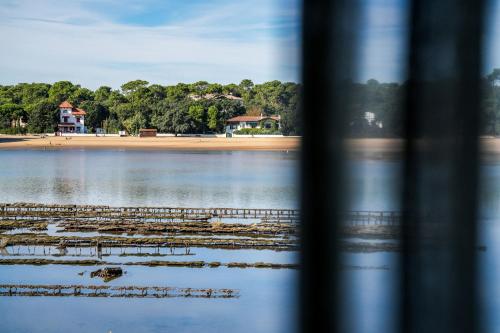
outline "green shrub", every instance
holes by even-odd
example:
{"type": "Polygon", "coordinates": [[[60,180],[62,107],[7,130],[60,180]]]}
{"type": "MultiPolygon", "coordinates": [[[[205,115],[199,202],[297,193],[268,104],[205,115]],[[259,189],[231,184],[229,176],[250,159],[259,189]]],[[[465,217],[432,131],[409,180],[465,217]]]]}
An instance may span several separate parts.
{"type": "Polygon", "coordinates": [[[18,134],[25,134],[27,133],[27,129],[22,127],[7,127],[9,128],[4,128],[0,129],[0,133],[3,134],[13,135],[18,134]]]}
{"type": "Polygon", "coordinates": [[[246,135],[280,135],[282,134],[279,130],[275,129],[255,128],[245,128],[243,129],[234,131],[233,133],[235,134],[246,135]]]}

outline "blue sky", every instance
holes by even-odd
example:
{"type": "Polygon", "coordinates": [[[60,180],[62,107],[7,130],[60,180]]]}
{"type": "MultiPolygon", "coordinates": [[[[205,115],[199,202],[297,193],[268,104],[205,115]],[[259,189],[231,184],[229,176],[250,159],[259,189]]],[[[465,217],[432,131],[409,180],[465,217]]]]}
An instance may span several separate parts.
{"type": "Polygon", "coordinates": [[[359,30],[360,36],[360,40],[358,80],[363,81],[374,78],[382,82],[392,82],[401,81],[404,76],[404,71],[406,59],[405,49],[407,32],[409,0],[361,0],[364,9],[362,15],[359,30]]]}
{"type": "MultiPolygon", "coordinates": [[[[171,84],[204,80],[223,83],[238,82],[247,77],[259,83],[270,80],[300,81],[300,0],[0,0],[0,42],[3,47],[0,53],[0,84],[14,84],[20,82],[51,82],[67,80],[92,88],[107,85],[117,88],[124,82],[140,78],[152,83],[171,84]]],[[[407,0],[360,0],[366,7],[359,30],[362,40],[358,80],[363,81],[373,78],[383,81],[401,81],[404,77],[404,51],[407,0]]],[[[500,43],[491,38],[486,51],[486,70],[499,66],[500,43]]],[[[500,35],[500,20],[492,20],[490,36],[500,35]]],[[[499,1],[490,9],[490,13],[500,13],[499,1]]]]}
{"type": "MultiPolygon", "coordinates": [[[[360,66],[358,76],[358,81],[365,81],[372,78],[385,82],[403,81],[405,77],[405,69],[406,55],[404,51],[407,42],[406,38],[408,33],[407,28],[409,20],[408,13],[410,0],[360,0],[364,5],[364,13],[360,29],[361,39],[360,66]]],[[[500,0],[485,0],[488,5],[485,12],[487,21],[484,33],[483,74],[490,73],[493,68],[500,68],[500,0]]]]}
{"type": "Polygon", "coordinates": [[[170,84],[203,80],[222,83],[239,82],[247,77],[258,83],[276,79],[284,81],[298,81],[299,69],[299,18],[298,0],[89,0],[0,0],[0,42],[3,47],[0,53],[0,84],[12,84],[20,82],[52,82],[60,80],[68,80],[93,88],[103,85],[109,85],[115,88],[130,80],[144,79],[153,83],[170,84]]]}

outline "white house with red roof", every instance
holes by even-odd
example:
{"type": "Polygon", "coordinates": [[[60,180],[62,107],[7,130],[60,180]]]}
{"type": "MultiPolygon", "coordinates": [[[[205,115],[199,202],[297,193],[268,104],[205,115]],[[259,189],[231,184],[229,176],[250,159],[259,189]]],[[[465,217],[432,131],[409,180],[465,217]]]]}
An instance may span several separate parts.
{"type": "Polygon", "coordinates": [[[66,100],[59,105],[60,113],[60,121],[58,125],[58,131],[62,133],[86,133],[85,120],[86,111],[82,109],[76,108],[66,100]]]}
{"type": "Polygon", "coordinates": [[[280,129],[280,120],[281,120],[280,116],[265,116],[261,115],[259,116],[239,116],[231,118],[227,120],[226,133],[231,133],[234,131],[243,129],[248,128],[256,128],[271,129],[275,127],[280,129]]]}

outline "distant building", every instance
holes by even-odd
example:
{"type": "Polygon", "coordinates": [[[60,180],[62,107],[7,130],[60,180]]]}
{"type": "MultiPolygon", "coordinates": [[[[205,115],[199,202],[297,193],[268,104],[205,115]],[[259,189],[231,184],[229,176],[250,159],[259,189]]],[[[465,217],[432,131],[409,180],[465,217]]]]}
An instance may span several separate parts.
{"type": "Polygon", "coordinates": [[[364,117],[370,126],[371,124],[372,126],[372,124],[375,120],[375,114],[372,112],[365,112],[364,117]]]}
{"type": "Polygon", "coordinates": [[[226,133],[232,133],[236,130],[240,130],[246,128],[260,128],[271,129],[275,127],[280,128],[281,126],[280,122],[281,120],[280,116],[261,116],[238,116],[227,120],[226,133]]]}
{"type": "Polygon", "coordinates": [[[210,93],[209,93],[201,95],[193,94],[189,94],[189,98],[195,101],[202,100],[209,100],[226,99],[238,101],[242,101],[242,98],[231,94],[226,94],[210,93]]]}
{"type": "Polygon", "coordinates": [[[13,119],[11,122],[11,126],[12,128],[16,128],[20,127],[21,128],[25,128],[27,126],[27,122],[26,122],[24,117],[22,116],[16,119],[13,119]]]}
{"type": "Polygon", "coordinates": [[[58,131],[62,133],[86,133],[85,121],[85,117],[86,113],[83,109],[76,108],[67,101],[63,101],[59,106],[60,112],[60,121],[58,125],[58,131]]]}
{"type": "Polygon", "coordinates": [[[383,128],[383,122],[381,121],[376,120],[376,118],[375,113],[371,112],[365,112],[364,117],[367,122],[370,126],[376,126],[380,128],[383,128]]]}

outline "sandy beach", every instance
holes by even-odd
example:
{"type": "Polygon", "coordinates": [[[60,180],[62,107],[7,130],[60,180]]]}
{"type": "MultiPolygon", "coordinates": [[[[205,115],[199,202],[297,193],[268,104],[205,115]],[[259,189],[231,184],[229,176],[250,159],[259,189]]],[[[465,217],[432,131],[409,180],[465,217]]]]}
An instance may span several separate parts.
{"type": "Polygon", "coordinates": [[[300,137],[252,138],[228,138],[174,137],[153,137],[149,138],[129,137],[60,137],[18,136],[0,135],[0,149],[57,149],[74,148],[95,149],[146,149],[169,150],[250,150],[275,151],[298,150],[300,143],[300,137]]]}
{"type": "MultiPolygon", "coordinates": [[[[404,149],[405,140],[394,138],[389,139],[381,138],[364,138],[362,139],[351,139],[347,140],[347,150],[351,153],[361,153],[382,154],[401,153],[404,149]]],[[[500,154],[500,138],[492,137],[480,137],[479,140],[480,150],[482,154],[500,154]]],[[[437,143],[432,143],[423,140],[418,143],[423,150],[428,144],[435,144],[437,143]]]]}
{"type": "MultiPolygon", "coordinates": [[[[30,136],[0,135],[0,149],[63,149],[67,148],[104,149],[144,149],[167,150],[248,150],[273,151],[291,151],[300,149],[301,137],[249,138],[181,137],[154,137],[150,138],[128,137],[92,137],[88,136],[82,137],[52,137],[30,136]]],[[[372,138],[346,139],[346,150],[355,156],[385,157],[393,154],[397,155],[404,150],[404,140],[400,139],[372,138]]],[[[500,138],[482,137],[480,141],[482,154],[500,154],[500,138]]]]}

